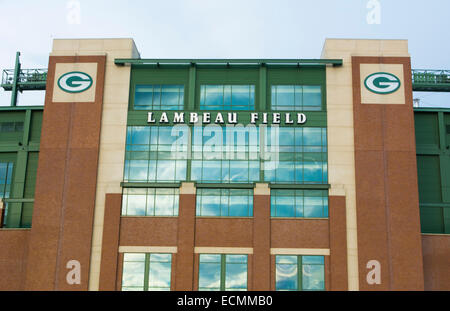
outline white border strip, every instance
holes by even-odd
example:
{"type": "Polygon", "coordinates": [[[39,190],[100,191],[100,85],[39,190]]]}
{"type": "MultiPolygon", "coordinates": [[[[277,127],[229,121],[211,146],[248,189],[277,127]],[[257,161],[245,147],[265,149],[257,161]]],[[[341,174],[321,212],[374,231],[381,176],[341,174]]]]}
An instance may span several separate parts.
{"type": "Polygon", "coordinates": [[[270,254],[273,255],[318,255],[329,256],[330,254],[330,249],[317,249],[297,248],[271,248],[270,250],[270,254]]]}
{"type": "Polygon", "coordinates": [[[177,247],[175,246],[159,247],[161,246],[119,246],[119,253],[177,253],[177,247]]]}
{"type": "Polygon", "coordinates": [[[229,247],[195,247],[194,249],[194,253],[199,253],[218,254],[253,254],[253,248],[249,248],[229,247]]]}

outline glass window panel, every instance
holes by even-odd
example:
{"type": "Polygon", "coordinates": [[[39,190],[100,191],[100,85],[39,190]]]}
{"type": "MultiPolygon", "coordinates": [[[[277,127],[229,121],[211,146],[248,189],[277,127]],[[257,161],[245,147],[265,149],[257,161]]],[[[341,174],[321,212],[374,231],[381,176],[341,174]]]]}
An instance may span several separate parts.
{"type": "Polygon", "coordinates": [[[246,85],[234,85],[231,87],[232,93],[232,107],[236,110],[244,110],[248,109],[249,106],[250,108],[250,86],[246,85]]]}
{"type": "Polygon", "coordinates": [[[323,290],[325,289],[324,282],[324,266],[322,265],[313,265],[303,264],[302,269],[302,286],[303,290],[323,290]]]}
{"type": "Polygon", "coordinates": [[[135,95],[135,99],[134,103],[136,111],[137,110],[150,109],[152,108],[153,92],[153,86],[151,85],[138,85],[136,86],[135,95]]]}
{"type": "Polygon", "coordinates": [[[230,161],[230,181],[239,182],[248,181],[248,162],[246,161],[230,161]]]}
{"type": "Polygon", "coordinates": [[[202,196],[200,210],[199,212],[201,216],[220,216],[220,196],[202,196]]]}
{"type": "Polygon", "coordinates": [[[320,197],[305,197],[304,200],[304,213],[305,217],[323,217],[323,211],[322,198],[320,197]]]}
{"type": "Polygon", "coordinates": [[[298,257],[296,256],[276,255],[276,263],[279,264],[293,264],[297,265],[298,261],[298,257]]]}
{"type": "Polygon", "coordinates": [[[161,104],[162,108],[169,110],[175,110],[180,108],[180,98],[181,86],[177,85],[163,85],[162,88],[161,100],[161,104]]]}
{"type": "Polygon", "coordinates": [[[205,262],[212,263],[220,263],[221,261],[221,255],[219,254],[201,254],[200,257],[200,262],[203,263],[207,263],[205,262]]]}
{"type": "Polygon", "coordinates": [[[144,160],[130,160],[129,163],[129,172],[128,176],[129,180],[147,180],[148,174],[148,161],[144,160]]]}
{"type": "Polygon", "coordinates": [[[295,205],[294,207],[295,202],[295,198],[293,197],[277,197],[276,200],[276,216],[279,217],[295,217],[295,205]]]}
{"type": "Polygon", "coordinates": [[[254,110],[254,85],[202,85],[200,88],[200,110],[254,110]]]}
{"type": "Polygon", "coordinates": [[[304,162],[303,173],[303,177],[305,182],[322,182],[323,176],[322,171],[322,167],[321,162],[304,162]]]}
{"type": "Polygon", "coordinates": [[[247,264],[229,263],[227,263],[225,269],[226,273],[225,280],[225,290],[246,289],[247,289],[247,264]]]}
{"type": "Polygon", "coordinates": [[[324,265],[324,256],[302,256],[302,264],[315,264],[324,265]]]}
{"type": "Polygon", "coordinates": [[[132,216],[142,216],[146,215],[146,196],[144,195],[128,195],[127,198],[127,204],[126,215],[132,216]]]}
{"type": "Polygon", "coordinates": [[[149,269],[149,284],[148,284],[150,288],[164,288],[170,291],[171,271],[171,262],[153,262],[151,258],[149,269]]]}
{"type": "Polygon", "coordinates": [[[320,128],[303,128],[303,144],[309,146],[322,146],[322,129],[320,128]]]}
{"type": "Polygon", "coordinates": [[[173,181],[175,178],[175,173],[176,161],[165,160],[161,160],[157,162],[157,180],[160,181],[173,181]]]}
{"type": "Polygon", "coordinates": [[[297,264],[292,264],[276,263],[276,290],[298,290],[298,268],[297,264]]]}
{"type": "Polygon", "coordinates": [[[160,216],[173,216],[174,212],[174,196],[172,195],[156,195],[155,210],[155,215],[160,216]]]}
{"type": "Polygon", "coordinates": [[[303,86],[303,104],[307,109],[305,110],[321,110],[321,87],[319,86],[303,86]]]}
{"type": "Polygon", "coordinates": [[[203,163],[202,180],[212,181],[216,181],[221,179],[221,162],[219,161],[204,161],[203,163]]]}
{"type": "Polygon", "coordinates": [[[226,263],[247,263],[247,255],[226,255],[226,263]]]}
{"type": "Polygon", "coordinates": [[[136,286],[138,287],[143,286],[144,282],[145,262],[131,262],[125,261],[123,267],[122,286],[128,287],[129,286],[136,286]]]}
{"type": "Polygon", "coordinates": [[[134,127],[131,132],[131,144],[136,145],[147,145],[149,144],[150,132],[150,127],[138,126],[134,127]]]}
{"type": "Polygon", "coordinates": [[[230,216],[239,217],[239,216],[243,217],[248,216],[248,199],[250,199],[246,196],[230,196],[229,215],[230,216]]]}
{"type": "MultiPolygon", "coordinates": [[[[199,268],[199,290],[220,290],[220,284],[221,266],[220,261],[217,263],[204,262],[200,261],[199,268]]],[[[199,256],[202,257],[202,255],[199,256]]]]}

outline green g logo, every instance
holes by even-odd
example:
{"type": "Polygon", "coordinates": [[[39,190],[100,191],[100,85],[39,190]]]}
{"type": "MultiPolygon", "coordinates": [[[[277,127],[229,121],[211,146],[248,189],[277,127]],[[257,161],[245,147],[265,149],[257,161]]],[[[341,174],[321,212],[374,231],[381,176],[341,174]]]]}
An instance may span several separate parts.
{"type": "Polygon", "coordinates": [[[70,72],[61,76],[58,80],[58,86],[64,91],[70,93],[77,93],[84,92],[92,86],[93,82],[92,78],[88,74],[81,72],[70,72]]]}
{"type": "Polygon", "coordinates": [[[364,82],[366,88],[372,92],[378,94],[388,94],[392,93],[396,91],[400,88],[401,83],[398,77],[394,75],[389,73],[380,72],[369,75],[364,82]]]}

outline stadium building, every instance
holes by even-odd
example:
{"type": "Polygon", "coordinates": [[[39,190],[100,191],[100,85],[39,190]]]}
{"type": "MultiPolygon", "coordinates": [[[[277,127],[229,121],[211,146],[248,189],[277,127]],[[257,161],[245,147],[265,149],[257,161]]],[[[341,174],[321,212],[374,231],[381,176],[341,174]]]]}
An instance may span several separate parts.
{"type": "Polygon", "coordinates": [[[369,290],[450,290],[450,110],[413,108],[413,91],[450,91],[450,71],[412,70],[407,40],[361,40],[327,39],[319,59],[142,59],[132,39],[54,39],[47,69],[22,69],[18,53],[15,68],[3,71],[1,87],[11,92],[11,106],[0,108],[0,196],[2,200],[0,239],[0,290],[369,290]],[[45,90],[45,106],[17,105],[18,92],[45,90]]]}

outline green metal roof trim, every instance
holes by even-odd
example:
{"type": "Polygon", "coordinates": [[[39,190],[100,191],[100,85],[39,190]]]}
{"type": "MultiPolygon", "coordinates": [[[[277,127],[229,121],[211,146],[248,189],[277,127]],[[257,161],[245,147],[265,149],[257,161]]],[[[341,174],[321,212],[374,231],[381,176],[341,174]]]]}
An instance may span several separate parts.
{"type": "Polygon", "coordinates": [[[286,65],[290,66],[311,65],[323,65],[342,66],[344,60],[340,59],[128,59],[116,58],[114,64],[122,66],[126,64],[135,65],[207,65],[230,65],[251,66],[264,64],[267,65],[286,65]]]}

